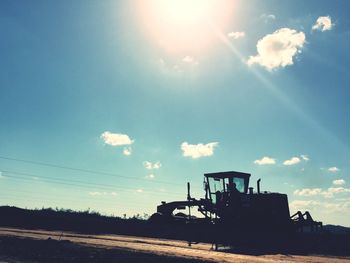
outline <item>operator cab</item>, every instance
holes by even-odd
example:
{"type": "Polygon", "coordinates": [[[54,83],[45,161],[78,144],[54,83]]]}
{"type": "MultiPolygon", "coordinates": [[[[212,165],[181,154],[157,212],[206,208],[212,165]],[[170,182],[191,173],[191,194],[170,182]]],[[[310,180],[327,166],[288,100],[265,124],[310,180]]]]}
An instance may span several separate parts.
{"type": "Polygon", "coordinates": [[[236,188],[239,193],[243,194],[247,194],[248,190],[250,174],[240,172],[230,171],[228,172],[210,173],[204,174],[204,182],[206,195],[206,199],[210,199],[213,204],[217,203],[217,197],[220,195],[224,195],[228,193],[230,189],[236,188]]]}

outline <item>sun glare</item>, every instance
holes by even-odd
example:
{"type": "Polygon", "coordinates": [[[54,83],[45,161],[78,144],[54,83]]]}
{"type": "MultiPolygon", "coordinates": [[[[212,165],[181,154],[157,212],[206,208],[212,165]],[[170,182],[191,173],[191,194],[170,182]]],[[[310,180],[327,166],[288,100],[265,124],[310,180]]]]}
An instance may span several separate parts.
{"type": "Polygon", "coordinates": [[[139,14],[143,25],[147,32],[157,44],[168,51],[175,52],[191,51],[196,53],[202,51],[215,41],[215,34],[212,29],[212,26],[223,28],[226,25],[233,11],[233,1],[223,0],[151,0],[147,1],[139,1],[139,14]]]}

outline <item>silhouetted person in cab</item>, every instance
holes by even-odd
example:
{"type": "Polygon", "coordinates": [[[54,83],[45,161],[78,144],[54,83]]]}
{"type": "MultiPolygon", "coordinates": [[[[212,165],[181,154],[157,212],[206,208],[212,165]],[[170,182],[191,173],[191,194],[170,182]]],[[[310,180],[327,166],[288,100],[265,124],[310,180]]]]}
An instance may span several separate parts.
{"type": "Polygon", "coordinates": [[[231,213],[235,213],[235,211],[240,209],[241,205],[241,202],[240,193],[235,183],[233,183],[233,184],[229,186],[229,194],[228,205],[231,212],[231,213]]]}

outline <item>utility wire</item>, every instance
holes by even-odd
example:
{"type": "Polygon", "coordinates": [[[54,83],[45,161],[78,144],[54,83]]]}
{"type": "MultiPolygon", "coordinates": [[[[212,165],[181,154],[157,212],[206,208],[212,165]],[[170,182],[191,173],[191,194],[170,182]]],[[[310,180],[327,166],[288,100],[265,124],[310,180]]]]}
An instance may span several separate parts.
{"type": "MultiPolygon", "coordinates": [[[[5,177],[18,180],[23,180],[32,182],[37,183],[41,182],[57,184],[71,186],[81,188],[104,190],[108,190],[110,191],[116,188],[118,188],[124,190],[128,192],[133,192],[133,193],[137,192],[137,189],[128,188],[124,187],[109,187],[103,186],[95,187],[92,185],[86,185],[74,183],[69,183],[69,181],[60,181],[57,179],[48,179],[44,178],[43,180],[37,180],[30,178],[21,176],[13,175],[2,175],[5,177]]],[[[166,195],[171,194],[176,195],[180,195],[179,193],[167,192],[156,192],[148,190],[143,190],[143,188],[141,193],[142,193],[150,195],[166,195]]]]}
{"type": "MultiPolygon", "coordinates": [[[[17,198],[30,198],[34,200],[35,201],[41,201],[41,202],[45,201],[45,203],[50,202],[61,202],[59,203],[65,202],[73,200],[68,198],[60,199],[54,197],[56,196],[48,196],[44,194],[40,194],[32,192],[19,191],[15,192],[5,193],[7,194],[2,197],[3,200],[10,198],[12,202],[12,197],[17,198]]],[[[96,202],[99,203],[110,206],[112,205],[112,208],[118,207],[122,208],[129,207],[138,208],[142,207],[144,203],[138,203],[134,202],[130,203],[125,203],[117,202],[117,200],[116,200],[94,199],[93,202],[89,201],[83,201],[80,203],[87,203],[92,204],[96,202]]],[[[24,199],[25,202],[28,199],[24,199]]]]}
{"type": "Polygon", "coordinates": [[[108,172],[98,171],[87,169],[77,168],[73,167],[54,164],[44,162],[40,162],[15,158],[4,156],[0,156],[0,159],[19,162],[32,164],[49,167],[63,169],[82,172],[86,173],[95,174],[117,177],[125,179],[134,180],[139,180],[156,183],[163,184],[176,185],[183,186],[183,184],[176,183],[167,181],[155,180],[150,181],[150,180],[143,178],[128,176],[126,176],[118,174],[108,172]]]}
{"type": "MultiPolygon", "coordinates": [[[[135,190],[137,189],[129,188],[130,187],[117,186],[109,184],[94,183],[81,181],[79,180],[65,179],[61,178],[44,176],[36,174],[30,173],[17,172],[15,171],[2,170],[2,173],[9,174],[21,175],[28,176],[32,176],[31,180],[36,180],[33,178],[37,178],[39,179],[41,178],[48,181],[54,181],[63,182],[78,183],[73,185],[85,185],[90,186],[90,188],[94,186],[99,186],[99,188],[117,189],[121,189],[126,190],[124,189],[136,191],[135,190]]],[[[171,194],[178,195],[183,193],[175,192],[170,192],[166,191],[167,194],[171,194]]],[[[153,190],[147,189],[148,190],[152,191],[153,190]]],[[[13,176],[9,176],[7,177],[11,177],[13,176]]]]}

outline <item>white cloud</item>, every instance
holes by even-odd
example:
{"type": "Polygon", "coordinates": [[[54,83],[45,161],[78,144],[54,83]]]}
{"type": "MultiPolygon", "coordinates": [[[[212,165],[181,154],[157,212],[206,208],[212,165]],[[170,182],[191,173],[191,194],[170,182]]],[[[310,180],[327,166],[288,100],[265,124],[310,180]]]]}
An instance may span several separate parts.
{"type": "Polygon", "coordinates": [[[337,180],[333,180],[333,184],[336,185],[342,185],[346,183],[344,179],[339,179],[337,180]]]}
{"type": "Polygon", "coordinates": [[[265,36],[257,42],[257,56],[250,56],[247,62],[248,65],[258,64],[264,67],[269,71],[280,67],[284,67],[289,65],[293,65],[293,59],[301,50],[305,42],[305,34],[302,32],[297,32],[296,30],[287,28],[281,28],[273,33],[265,36]]]}
{"type": "Polygon", "coordinates": [[[124,134],[112,133],[108,131],[107,131],[103,133],[102,133],[100,137],[104,140],[105,144],[111,145],[112,146],[116,146],[129,145],[133,143],[134,141],[135,140],[131,140],[128,135],[124,134]]]}
{"type": "Polygon", "coordinates": [[[268,157],[266,156],[259,160],[255,160],[254,163],[260,165],[271,165],[276,163],[275,159],[273,158],[268,157]]]}
{"type": "Polygon", "coordinates": [[[136,192],[139,193],[143,193],[143,189],[137,189],[136,192]]]}
{"type": "Polygon", "coordinates": [[[294,191],[294,195],[303,196],[311,196],[318,195],[322,193],[322,189],[320,188],[314,188],[310,189],[308,188],[304,188],[306,189],[302,189],[300,190],[298,189],[294,191]]]}
{"type": "Polygon", "coordinates": [[[335,173],[340,171],[340,169],[336,167],[332,167],[328,168],[328,171],[332,173],[335,173]]]}
{"type": "Polygon", "coordinates": [[[147,161],[144,161],[143,164],[146,169],[152,169],[152,163],[147,161]]]}
{"type": "Polygon", "coordinates": [[[272,14],[263,14],[260,16],[260,20],[261,19],[266,23],[270,22],[271,21],[276,19],[276,16],[272,14]]]}
{"type": "Polygon", "coordinates": [[[312,26],[312,30],[318,30],[323,32],[324,31],[331,30],[334,24],[332,24],[331,17],[329,16],[320,16],[316,21],[316,23],[312,26]]]}
{"type": "Polygon", "coordinates": [[[237,39],[245,37],[245,32],[231,32],[227,34],[228,36],[229,37],[235,39],[237,39]]]}
{"type": "Polygon", "coordinates": [[[194,159],[201,158],[199,157],[212,156],[214,153],[214,149],[218,144],[218,142],[213,142],[205,144],[200,143],[198,144],[188,144],[187,142],[183,142],[181,145],[181,148],[183,152],[183,156],[187,157],[191,157],[194,159]]]}
{"type": "Polygon", "coordinates": [[[295,157],[290,158],[292,159],[286,160],[282,163],[287,166],[294,165],[300,162],[300,158],[296,157],[295,157]]]}
{"type": "Polygon", "coordinates": [[[145,168],[149,170],[154,169],[158,169],[162,167],[160,166],[162,166],[160,162],[158,161],[154,163],[148,161],[144,161],[143,164],[145,168]]]}
{"type": "Polygon", "coordinates": [[[158,169],[162,166],[160,162],[159,161],[157,162],[153,165],[153,169],[158,169]]]}
{"type": "Polygon", "coordinates": [[[123,152],[124,155],[129,156],[132,154],[132,148],[130,147],[124,147],[123,152]]]}
{"type": "Polygon", "coordinates": [[[150,174],[146,176],[146,179],[154,179],[155,177],[155,175],[154,174],[150,174]]]}
{"type": "Polygon", "coordinates": [[[307,156],[309,155],[301,155],[301,157],[304,161],[308,161],[311,159],[307,156]]]}

